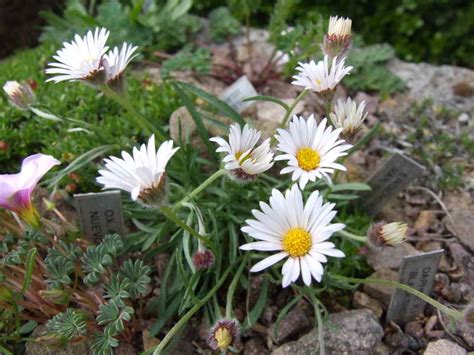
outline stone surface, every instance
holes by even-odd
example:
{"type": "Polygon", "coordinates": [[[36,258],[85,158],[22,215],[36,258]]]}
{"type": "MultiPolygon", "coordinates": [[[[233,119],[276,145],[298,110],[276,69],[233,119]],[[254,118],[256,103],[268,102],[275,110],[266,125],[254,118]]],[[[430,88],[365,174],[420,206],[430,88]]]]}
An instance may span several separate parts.
{"type": "MultiPolygon", "coordinates": [[[[330,315],[327,325],[324,329],[324,341],[327,354],[357,354],[361,355],[373,353],[373,349],[380,343],[384,333],[382,328],[374,314],[368,310],[352,310],[330,315]]],[[[275,349],[271,355],[306,355],[312,353],[317,353],[319,349],[318,330],[314,329],[296,341],[285,344],[275,349]]]]}
{"type": "Polygon", "coordinates": [[[243,354],[246,355],[265,355],[270,354],[270,351],[266,348],[263,340],[259,337],[253,337],[245,343],[244,348],[243,354]]]}
{"type": "Polygon", "coordinates": [[[474,81],[474,71],[466,68],[445,65],[441,66],[436,66],[425,63],[409,63],[394,59],[387,64],[388,69],[404,81],[409,91],[409,95],[417,100],[432,99],[434,103],[443,105],[463,111],[469,111],[474,109],[474,97],[471,90],[460,90],[456,88],[471,86],[474,81]]]}
{"type": "Polygon", "coordinates": [[[299,304],[291,310],[281,321],[275,331],[275,324],[274,324],[268,328],[268,333],[274,342],[278,344],[283,342],[284,340],[293,335],[296,335],[309,328],[312,323],[307,315],[310,314],[303,305],[299,304]]]}
{"type": "MultiPolygon", "coordinates": [[[[384,305],[388,306],[391,297],[394,291],[394,288],[386,286],[380,285],[373,285],[365,284],[363,287],[364,292],[370,296],[376,299],[381,301],[384,305]]],[[[388,269],[380,269],[373,273],[369,278],[380,279],[384,279],[394,281],[398,281],[398,273],[392,270],[388,269]]]]}
{"type": "Polygon", "coordinates": [[[420,254],[410,243],[403,243],[393,247],[387,247],[380,250],[374,249],[369,250],[367,254],[367,261],[370,266],[375,270],[386,269],[398,269],[402,261],[405,256],[410,256],[420,254]]]}
{"type": "Polygon", "coordinates": [[[450,223],[448,217],[444,220],[447,228],[458,238],[460,242],[472,251],[474,251],[474,207],[474,202],[468,192],[464,193],[448,194],[443,200],[453,220],[454,224],[450,223]]]}
{"type": "Polygon", "coordinates": [[[467,351],[457,344],[451,341],[445,339],[442,339],[429,343],[423,355],[463,355],[467,354],[467,351]]]}
{"type": "Polygon", "coordinates": [[[366,294],[362,292],[356,291],[353,296],[353,298],[352,302],[355,308],[360,309],[368,309],[372,311],[379,318],[382,316],[383,312],[383,308],[381,303],[377,300],[372,298],[366,294]]]}
{"type": "MultiPolygon", "coordinates": [[[[90,348],[86,342],[79,343],[74,345],[70,344],[66,347],[57,349],[50,348],[43,344],[35,342],[30,341],[26,343],[26,347],[25,354],[28,355],[78,355],[91,354],[92,352],[90,348]]],[[[36,338],[45,335],[46,327],[42,325],[36,328],[31,335],[32,338],[36,338]]]]}

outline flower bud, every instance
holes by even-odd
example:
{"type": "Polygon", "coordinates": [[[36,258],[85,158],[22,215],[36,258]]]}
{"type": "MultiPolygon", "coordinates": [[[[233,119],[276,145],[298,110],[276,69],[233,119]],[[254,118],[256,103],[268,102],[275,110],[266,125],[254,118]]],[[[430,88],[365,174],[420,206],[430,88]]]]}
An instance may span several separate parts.
{"type": "Polygon", "coordinates": [[[388,224],[383,221],[375,223],[371,226],[368,232],[368,244],[374,247],[378,248],[382,248],[388,246],[395,246],[402,243],[406,240],[406,236],[408,228],[407,224],[399,222],[388,223],[388,224]]]}
{"type": "Polygon", "coordinates": [[[332,58],[338,57],[343,58],[351,48],[352,44],[351,27],[352,23],[352,19],[335,16],[331,16],[329,23],[328,32],[325,34],[322,46],[323,53],[327,55],[332,58]]]}
{"type": "Polygon", "coordinates": [[[3,89],[7,95],[11,104],[18,108],[22,110],[27,110],[29,105],[34,104],[36,97],[31,88],[28,84],[22,84],[16,81],[8,81],[4,84],[3,89]]]}
{"type": "Polygon", "coordinates": [[[211,268],[214,264],[215,260],[215,256],[214,255],[210,250],[203,248],[199,248],[195,253],[192,258],[194,266],[195,266],[196,270],[202,270],[211,268]]]}
{"type": "Polygon", "coordinates": [[[208,344],[211,349],[224,351],[230,346],[239,343],[240,339],[240,335],[239,324],[237,320],[231,319],[221,319],[211,328],[210,333],[208,339],[208,344]]]}

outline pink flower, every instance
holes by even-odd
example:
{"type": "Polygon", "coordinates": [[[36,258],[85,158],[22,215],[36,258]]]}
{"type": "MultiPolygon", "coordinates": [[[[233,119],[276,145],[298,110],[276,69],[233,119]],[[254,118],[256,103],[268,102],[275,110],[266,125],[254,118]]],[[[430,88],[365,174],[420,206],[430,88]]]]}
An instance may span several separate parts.
{"type": "Polygon", "coordinates": [[[51,156],[42,154],[36,154],[23,159],[21,170],[18,174],[6,174],[0,175],[0,208],[8,209],[16,213],[32,226],[39,227],[39,216],[31,201],[32,192],[40,179],[54,166],[61,164],[58,160],[51,156]]]}

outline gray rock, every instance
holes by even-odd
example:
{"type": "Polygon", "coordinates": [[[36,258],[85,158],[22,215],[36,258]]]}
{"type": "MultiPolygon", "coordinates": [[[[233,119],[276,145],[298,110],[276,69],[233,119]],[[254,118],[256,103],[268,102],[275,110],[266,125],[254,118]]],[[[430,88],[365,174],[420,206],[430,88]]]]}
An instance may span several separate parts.
{"type": "MultiPolygon", "coordinates": [[[[363,287],[364,292],[370,296],[376,299],[381,301],[384,305],[388,306],[390,302],[391,297],[394,291],[394,288],[382,285],[373,284],[365,284],[363,287]]],[[[394,281],[398,281],[398,273],[394,271],[387,269],[380,269],[371,275],[370,278],[379,279],[384,279],[394,281]]]]}
{"type": "Polygon", "coordinates": [[[268,333],[274,342],[278,344],[283,342],[284,340],[293,335],[296,335],[301,332],[308,329],[312,323],[308,316],[308,311],[304,309],[303,305],[299,305],[292,309],[281,321],[275,331],[275,324],[274,324],[268,328],[268,333]]]}
{"type": "Polygon", "coordinates": [[[423,355],[463,355],[467,354],[467,351],[457,344],[451,341],[445,339],[442,339],[429,343],[423,355]]]}
{"type": "Polygon", "coordinates": [[[466,68],[445,65],[441,66],[436,66],[425,63],[408,63],[397,59],[393,59],[387,64],[388,69],[403,80],[409,90],[409,95],[417,100],[421,100],[429,98],[435,103],[457,109],[461,111],[471,111],[474,107],[474,97],[469,89],[462,92],[457,88],[464,87],[471,87],[474,80],[474,71],[466,68]]]}
{"type": "MultiPolygon", "coordinates": [[[[324,329],[324,341],[327,354],[356,354],[360,355],[373,353],[373,349],[380,343],[384,333],[382,328],[374,314],[368,310],[353,310],[329,315],[329,320],[324,329]]],[[[296,341],[285,344],[272,351],[272,355],[304,355],[318,352],[319,348],[318,331],[319,330],[315,329],[310,332],[296,341]]]]}
{"type": "Polygon", "coordinates": [[[474,204],[472,198],[468,192],[460,194],[448,194],[443,200],[451,216],[454,223],[454,227],[448,218],[445,218],[446,227],[458,238],[460,242],[474,252],[474,235],[472,232],[474,229],[474,218],[471,217],[474,215],[474,204]]]}
{"type": "Polygon", "coordinates": [[[368,309],[372,311],[379,318],[382,316],[383,312],[383,308],[381,303],[377,300],[370,297],[366,294],[358,291],[354,293],[354,294],[352,302],[355,308],[360,309],[368,309]]]}
{"type": "Polygon", "coordinates": [[[367,254],[367,261],[370,266],[375,270],[386,269],[398,269],[400,266],[402,261],[405,256],[410,256],[420,254],[410,243],[403,243],[392,247],[387,247],[380,250],[375,249],[371,249],[367,254]]]}
{"type": "Polygon", "coordinates": [[[244,348],[243,354],[246,355],[265,355],[270,354],[270,351],[266,348],[263,340],[259,337],[254,337],[249,340],[245,343],[244,348]]]}

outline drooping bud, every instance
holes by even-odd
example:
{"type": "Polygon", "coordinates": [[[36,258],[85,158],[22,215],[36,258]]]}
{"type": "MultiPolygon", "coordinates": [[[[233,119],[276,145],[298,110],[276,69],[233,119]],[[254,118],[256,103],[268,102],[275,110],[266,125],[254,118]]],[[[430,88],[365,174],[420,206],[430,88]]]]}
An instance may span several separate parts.
{"type": "Polygon", "coordinates": [[[375,223],[371,226],[368,232],[368,244],[374,247],[378,248],[382,248],[388,246],[395,246],[404,242],[405,242],[408,228],[407,224],[399,222],[388,223],[388,224],[383,221],[375,223]]]}
{"type": "Polygon", "coordinates": [[[195,253],[192,258],[194,266],[195,266],[196,270],[202,270],[211,268],[214,264],[215,260],[215,258],[214,254],[210,250],[203,248],[199,248],[195,253]]]}
{"type": "Polygon", "coordinates": [[[325,34],[322,46],[323,53],[333,58],[337,57],[342,58],[346,56],[352,45],[351,27],[352,23],[352,19],[335,16],[331,16],[329,23],[328,32],[325,34]]]}
{"type": "Polygon", "coordinates": [[[211,349],[216,350],[226,350],[229,346],[237,344],[240,340],[240,335],[239,324],[237,320],[231,319],[222,319],[217,321],[215,325],[211,328],[210,333],[208,339],[208,344],[211,349]]]}
{"type": "Polygon", "coordinates": [[[7,95],[11,104],[18,108],[22,110],[27,110],[29,106],[35,102],[36,97],[30,86],[30,85],[24,83],[20,83],[16,81],[8,81],[4,84],[3,89],[7,95]]]}

